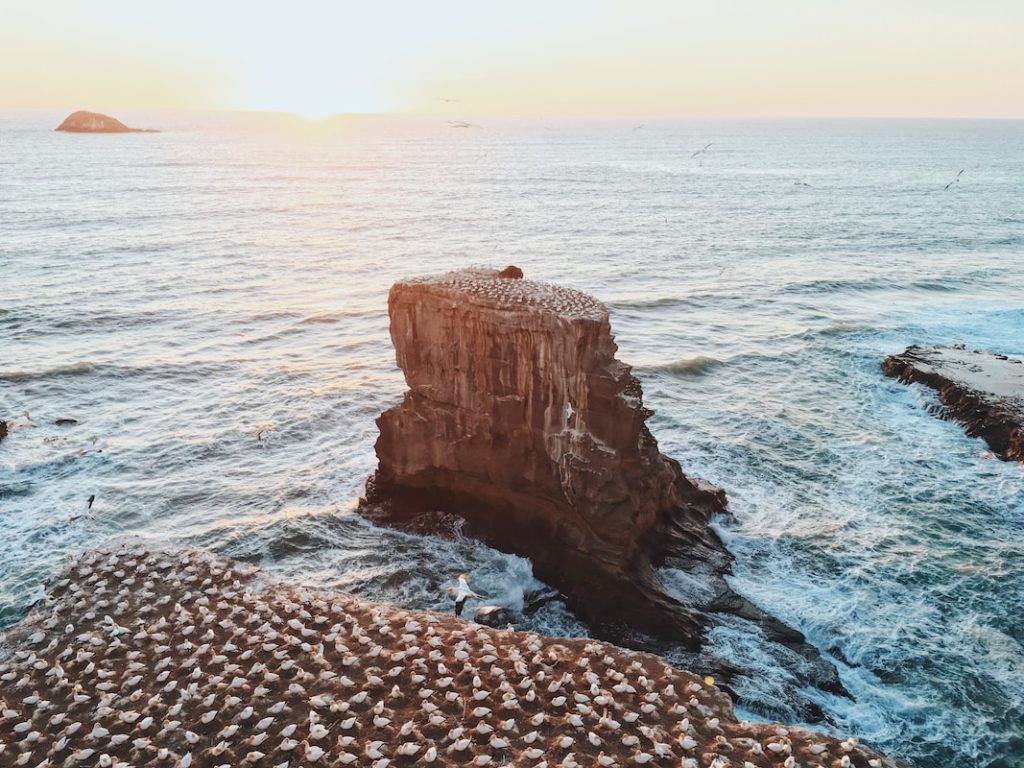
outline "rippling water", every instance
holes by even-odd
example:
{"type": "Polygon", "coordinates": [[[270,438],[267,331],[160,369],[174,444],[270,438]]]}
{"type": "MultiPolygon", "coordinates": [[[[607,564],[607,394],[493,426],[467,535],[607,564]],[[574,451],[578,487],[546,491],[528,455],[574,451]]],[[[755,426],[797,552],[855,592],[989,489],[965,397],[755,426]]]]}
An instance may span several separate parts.
{"type": "MultiPolygon", "coordinates": [[[[363,119],[315,127],[268,116],[126,115],[129,124],[163,126],[163,134],[88,136],[50,133],[62,114],[0,112],[0,413],[24,425],[0,445],[0,628],[18,620],[40,580],[56,572],[64,556],[115,535],[132,534],[210,548],[293,577],[415,607],[450,608],[442,589],[459,570],[469,570],[479,590],[514,604],[534,583],[527,562],[464,540],[441,542],[373,528],[351,511],[374,461],[375,417],[404,391],[387,333],[386,291],[399,277],[471,264],[521,266],[530,278],[567,283],[607,302],[623,359],[636,365],[663,451],[728,491],[736,521],[719,526],[736,558],[734,588],[802,631],[837,664],[855,703],[802,688],[792,662],[741,625],[714,627],[709,650],[753,671],[735,684],[748,716],[793,719],[785,702],[794,690],[820,704],[838,728],[918,766],[1024,766],[1024,468],[998,461],[958,426],[929,416],[931,394],[881,377],[879,359],[913,342],[960,342],[1013,354],[1024,354],[1024,122],[658,122],[635,131],[625,122],[485,122],[483,129],[449,129],[443,121],[363,119]]],[[[541,632],[579,634],[585,629],[554,604],[530,620],[541,632]]],[[[665,572],[666,581],[686,595],[684,574],[665,572]]]]}

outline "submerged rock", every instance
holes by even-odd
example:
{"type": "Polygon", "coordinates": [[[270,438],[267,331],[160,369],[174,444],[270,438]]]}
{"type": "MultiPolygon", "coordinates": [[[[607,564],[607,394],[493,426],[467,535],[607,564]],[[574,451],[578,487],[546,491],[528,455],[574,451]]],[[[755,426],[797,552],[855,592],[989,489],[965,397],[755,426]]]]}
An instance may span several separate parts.
{"type": "Polygon", "coordinates": [[[83,133],[124,133],[147,132],[159,132],[154,129],[144,129],[128,127],[115,118],[104,114],[82,110],[71,113],[55,130],[57,131],[83,133]]]}
{"type": "Polygon", "coordinates": [[[461,530],[501,550],[529,557],[537,577],[564,592],[570,609],[599,635],[642,647],[659,647],[636,637],[635,630],[694,649],[701,646],[707,611],[729,612],[756,623],[770,639],[790,645],[810,660],[814,685],[845,694],[836,672],[796,631],[770,617],[730,589],[724,578],[730,569],[731,557],[709,524],[713,516],[727,513],[724,491],[684,474],[676,461],[663,455],[645,423],[651,412],[643,405],[641,384],[618,358],[605,306],[579,291],[521,279],[509,280],[492,270],[468,270],[398,282],[388,296],[392,340],[409,388],[402,403],[379,416],[378,469],[368,482],[360,511],[374,521],[420,533],[450,530],[452,512],[466,521],[461,530]],[[703,604],[684,604],[664,587],[653,568],[664,563],[688,570],[707,588],[703,604]]]}
{"type": "Polygon", "coordinates": [[[961,345],[950,347],[925,347],[913,345],[900,354],[887,357],[882,364],[883,373],[905,383],[920,383],[935,390],[944,407],[939,416],[953,418],[963,423],[969,436],[983,438],[997,456],[1005,460],[1024,461],[1024,361],[1004,355],[978,351],[968,351],[961,345]]]}

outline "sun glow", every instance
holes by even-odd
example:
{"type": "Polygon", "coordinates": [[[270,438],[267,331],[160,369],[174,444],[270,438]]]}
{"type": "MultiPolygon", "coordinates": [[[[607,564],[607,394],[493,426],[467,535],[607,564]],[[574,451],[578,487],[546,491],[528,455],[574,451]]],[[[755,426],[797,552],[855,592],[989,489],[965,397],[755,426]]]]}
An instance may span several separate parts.
{"type": "Polygon", "coordinates": [[[1019,54],[1018,33],[1024,26],[1024,4],[999,0],[981,0],[968,6],[947,0],[847,1],[788,0],[772,4],[746,0],[725,4],[649,1],[632,5],[575,1],[495,5],[452,0],[441,5],[298,2],[289,7],[185,0],[170,8],[102,1],[45,0],[8,5],[0,31],[0,106],[203,108],[286,111],[316,120],[338,113],[410,112],[454,115],[509,114],[695,116],[703,115],[1024,116],[1024,57],[1019,54]]]}

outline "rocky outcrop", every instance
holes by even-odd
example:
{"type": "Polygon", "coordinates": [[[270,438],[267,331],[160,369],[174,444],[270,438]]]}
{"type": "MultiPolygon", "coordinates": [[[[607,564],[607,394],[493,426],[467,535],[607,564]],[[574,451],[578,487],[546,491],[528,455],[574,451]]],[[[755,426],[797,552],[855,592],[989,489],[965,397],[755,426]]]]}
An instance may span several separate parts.
{"type": "Polygon", "coordinates": [[[7,437],[8,431],[8,426],[6,420],[0,420],[0,441],[7,437]]]}
{"type": "Polygon", "coordinates": [[[368,482],[360,511],[377,522],[423,533],[437,533],[450,526],[452,513],[464,522],[463,531],[499,549],[530,557],[537,577],[563,591],[572,610],[600,636],[635,644],[636,630],[694,648],[700,647],[707,610],[734,613],[759,624],[769,637],[798,649],[820,667],[817,685],[843,693],[834,669],[805,644],[802,635],[768,616],[731,590],[724,580],[732,559],[708,522],[727,510],[724,491],[683,474],[678,463],[662,454],[645,423],[651,412],[643,404],[641,386],[629,367],[617,359],[607,309],[598,301],[577,291],[478,269],[397,282],[388,296],[392,340],[409,388],[402,403],[379,416],[378,469],[368,482]],[[700,604],[684,604],[667,592],[653,568],[666,562],[698,573],[710,596],[700,604]]]}
{"type": "Polygon", "coordinates": [[[950,347],[925,347],[913,345],[900,354],[887,357],[882,364],[883,373],[906,383],[920,383],[935,390],[944,408],[939,411],[939,416],[955,419],[963,423],[969,436],[983,438],[997,456],[1006,460],[1024,461],[1024,361],[999,354],[967,350],[961,345],[950,347]]]}
{"type": "Polygon", "coordinates": [[[159,132],[154,129],[142,129],[128,127],[115,118],[103,114],[81,110],[72,113],[54,130],[59,131],[81,133],[122,133],[159,132]]]}

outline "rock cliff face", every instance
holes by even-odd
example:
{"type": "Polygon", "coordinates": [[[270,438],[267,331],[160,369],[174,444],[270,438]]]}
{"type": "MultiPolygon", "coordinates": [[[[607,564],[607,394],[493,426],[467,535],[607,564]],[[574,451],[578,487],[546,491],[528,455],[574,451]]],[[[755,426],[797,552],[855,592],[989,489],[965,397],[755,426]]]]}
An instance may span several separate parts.
{"type": "Polygon", "coordinates": [[[55,130],[57,131],[83,133],[117,133],[140,132],[158,132],[152,129],[130,128],[115,118],[102,114],[82,110],[71,113],[55,130]]]}
{"type": "Polygon", "coordinates": [[[882,364],[883,373],[906,383],[920,383],[935,390],[945,408],[938,415],[953,418],[963,423],[969,436],[983,438],[997,455],[1006,460],[1024,461],[1024,360],[978,351],[969,351],[962,347],[925,347],[914,345],[900,354],[887,357],[882,364]]]}
{"type": "Polygon", "coordinates": [[[617,355],[606,308],[595,299],[573,290],[516,278],[516,271],[468,270],[396,283],[389,296],[392,341],[409,387],[402,403],[379,416],[378,471],[368,482],[361,512],[377,522],[423,533],[438,533],[450,513],[465,520],[464,531],[500,549],[530,557],[538,578],[561,589],[575,613],[599,635],[634,644],[636,630],[697,649],[709,611],[731,613],[757,623],[770,639],[787,644],[812,661],[816,686],[843,693],[835,672],[797,632],[771,618],[731,590],[722,577],[730,570],[730,556],[708,522],[727,508],[724,491],[684,475],[677,462],[661,454],[647,426],[640,384],[617,355]],[[685,605],[667,592],[653,567],[665,562],[697,572],[709,598],[685,605]]]}

